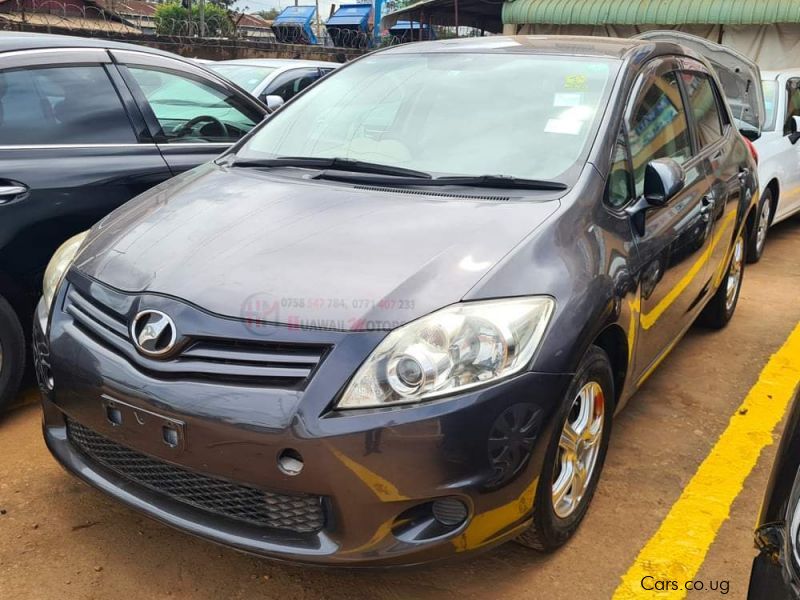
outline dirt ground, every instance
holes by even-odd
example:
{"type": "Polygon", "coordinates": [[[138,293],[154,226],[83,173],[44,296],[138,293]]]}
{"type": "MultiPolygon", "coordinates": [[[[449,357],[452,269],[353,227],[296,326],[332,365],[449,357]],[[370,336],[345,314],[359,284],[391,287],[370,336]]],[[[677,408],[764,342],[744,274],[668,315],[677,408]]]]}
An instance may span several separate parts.
{"type": "MultiPolygon", "coordinates": [[[[282,600],[320,598],[381,599],[434,598],[497,598],[580,599],[609,598],[643,545],[656,530],[750,388],[772,352],[778,349],[800,318],[800,217],[773,227],[763,261],[747,269],[737,314],[728,328],[721,332],[692,330],[618,417],[602,481],[591,509],[576,537],[556,555],[542,556],[512,543],[472,558],[425,567],[388,571],[350,571],[286,566],[226,549],[168,528],[123,507],[62,472],[42,443],[36,391],[29,389],[21,394],[20,404],[0,421],[0,598],[198,598],[278,598],[282,600]]],[[[730,581],[728,598],[745,598],[753,550],[752,531],[775,452],[774,444],[765,451],[732,508],[731,517],[722,527],[697,578],[730,581]]],[[[720,596],[720,592],[691,592],[689,598],[720,596]]]]}

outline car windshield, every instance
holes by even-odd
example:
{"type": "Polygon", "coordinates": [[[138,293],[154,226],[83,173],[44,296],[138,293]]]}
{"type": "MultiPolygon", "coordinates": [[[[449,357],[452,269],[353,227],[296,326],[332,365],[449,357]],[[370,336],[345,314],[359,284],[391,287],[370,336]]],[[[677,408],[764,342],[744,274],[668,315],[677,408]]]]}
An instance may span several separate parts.
{"type": "Polygon", "coordinates": [[[775,129],[775,124],[778,94],[777,95],[778,85],[776,80],[763,80],[762,85],[765,107],[765,123],[763,129],[765,131],[771,131],[775,129]]]}
{"type": "Polygon", "coordinates": [[[237,153],[237,161],[292,157],[344,158],[418,170],[437,175],[475,176],[485,174],[564,181],[577,177],[603,112],[619,64],[618,60],[564,56],[462,53],[410,53],[369,56],[337,71],[276,113],[237,153]]]}
{"type": "Polygon", "coordinates": [[[229,64],[214,64],[207,67],[226,78],[242,88],[250,92],[254,92],[267,76],[275,71],[278,67],[229,64]]]}

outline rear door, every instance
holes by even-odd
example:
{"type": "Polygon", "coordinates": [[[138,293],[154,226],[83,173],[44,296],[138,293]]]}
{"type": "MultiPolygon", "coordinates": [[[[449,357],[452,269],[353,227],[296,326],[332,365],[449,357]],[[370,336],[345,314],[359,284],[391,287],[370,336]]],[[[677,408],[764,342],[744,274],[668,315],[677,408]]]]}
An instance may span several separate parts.
{"type": "Polygon", "coordinates": [[[150,136],[141,115],[113,65],[108,53],[102,49],[58,49],[14,52],[0,55],[0,274],[11,279],[33,297],[39,292],[43,270],[55,249],[68,237],[86,229],[121,204],[172,175],[150,136]]]}
{"type": "Polygon", "coordinates": [[[266,108],[249,95],[229,85],[200,67],[168,57],[132,51],[119,51],[112,51],[127,86],[139,105],[157,145],[173,173],[178,174],[213,159],[244,136],[267,115],[266,108]]]}
{"type": "Polygon", "coordinates": [[[644,230],[635,238],[640,262],[637,268],[641,295],[639,339],[637,343],[637,371],[645,377],[695,318],[700,302],[707,290],[709,274],[706,254],[711,240],[712,223],[710,213],[709,186],[702,159],[695,155],[689,122],[680,85],[679,63],[675,58],[653,60],[645,66],[636,83],[626,113],[626,122],[636,198],[642,197],[645,168],[652,159],[673,158],[685,171],[685,187],[663,206],[646,209],[644,230]]]}
{"type": "Polygon", "coordinates": [[[781,175],[780,199],[774,219],[780,219],[800,210],[800,140],[792,143],[793,125],[793,117],[800,116],[800,78],[792,77],[787,80],[785,89],[779,89],[778,93],[784,95],[782,102],[786,104],[783,117],[779,117],[775,127],[777,131],[782,131],[783,137],[773,143],[780,146],[781,165],[785,167],[781,175]]]}
{"type": "Polygon", "coordinates": [[[738,145],[731,143],[730,137],[738,134],[731,123],[715,80],[702,64],[692,59],[681,59],[681,81],[688,106],[688,110],[696,151],[700,165],[707,175],[708,192],[705,198],[707,212],[706,216],[710,221],[713,236],[708,251],[709,270],[712,277],[711,287],[716,287],[726,270],[728,252],[732,245],[738,210],[744,189],[743,182],[749,174],[746,169],[740,169],[741,159],[737,151],[738,145]]]}

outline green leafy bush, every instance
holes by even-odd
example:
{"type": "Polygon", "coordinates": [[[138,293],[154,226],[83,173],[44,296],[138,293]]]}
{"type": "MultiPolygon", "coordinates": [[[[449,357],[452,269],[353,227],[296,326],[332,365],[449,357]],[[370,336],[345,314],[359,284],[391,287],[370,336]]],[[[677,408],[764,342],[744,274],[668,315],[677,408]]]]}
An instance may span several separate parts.
{"type": "MultiPolygon", "coordinates": [[[[179,2],[168,2],[157,6],[154,15],[156,26],[156,32],[159,34],[189,36],[201,35],[200,2],[194,1],[191,8],[191,17],[188,9],[184,8],[179,2]]],[[[205,27],[204,36],[209,37],[228,37],[234,34],[235,27],[227,10],[214,3],[206,2],[204,7],[205,27]]]]}

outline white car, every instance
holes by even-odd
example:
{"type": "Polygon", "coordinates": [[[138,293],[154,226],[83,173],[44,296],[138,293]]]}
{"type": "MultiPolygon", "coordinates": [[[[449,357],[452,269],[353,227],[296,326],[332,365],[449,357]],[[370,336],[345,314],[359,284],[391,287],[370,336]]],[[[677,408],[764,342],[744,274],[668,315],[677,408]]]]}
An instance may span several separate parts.
{"type": "Polygon", "coordinates": [[[798,125],[800,117],[800,68],[786,71],[762,71],[762,86],[766,109],[766,118],[761,137],[754,143],[760,158],[758,170],[761,191],[761,208],[756,242],[751,260],[758,260],[763,252],[768,227],[800,211],[800,151],[798,125]]]}
{"type": "Polygon", "coordinates": [[[272,96],[280,97],[280,105],[328,73],[341,65],[337,63],[294,59],[239,59],[237,60],[219,61],[204,66],[223,76],[267,104],[271,108],[276,108],[275,99],[267,97],[272,96]]]}

